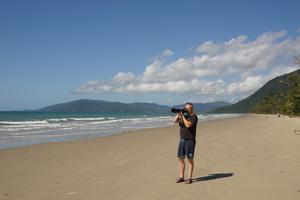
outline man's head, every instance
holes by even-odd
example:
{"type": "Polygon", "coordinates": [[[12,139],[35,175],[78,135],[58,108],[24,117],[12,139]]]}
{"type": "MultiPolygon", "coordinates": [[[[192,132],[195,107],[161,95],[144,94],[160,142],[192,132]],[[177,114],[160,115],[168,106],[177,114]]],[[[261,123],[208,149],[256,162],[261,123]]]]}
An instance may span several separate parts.
{"type": "Polygon", "coordinates": [[[188,111],[190,115],[191,114],[193,113],[193,104],[191,102],[187,102],[185,106],[185,107],[188,111]]]}

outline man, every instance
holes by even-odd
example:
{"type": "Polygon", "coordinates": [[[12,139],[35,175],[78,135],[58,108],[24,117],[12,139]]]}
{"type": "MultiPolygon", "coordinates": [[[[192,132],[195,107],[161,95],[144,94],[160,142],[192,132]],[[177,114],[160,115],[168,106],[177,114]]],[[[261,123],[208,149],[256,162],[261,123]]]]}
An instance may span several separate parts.
{"type": "Polygon", "coordinates": [[[194,114],[193,108],[193,104],[189,102],[185,105],[186,110],[189,111],[187,115],[181,112],[176,115],[174,119],[174,123],[179,123],[180,129],[180,140],[178,148],[179,168],[179,177],[176,181],[176,183],[180,183],[185,181],[186,184],[191,184],[192,182],[192,177],[194,166],[194,161],[193,161],[196,142],[196,130],[198,119],[198,118],[195,112],[194,114]],[[186,180],[184,179],[185,163],[185,158],[187,158],[189,165],[188,176],[186,180]]]}

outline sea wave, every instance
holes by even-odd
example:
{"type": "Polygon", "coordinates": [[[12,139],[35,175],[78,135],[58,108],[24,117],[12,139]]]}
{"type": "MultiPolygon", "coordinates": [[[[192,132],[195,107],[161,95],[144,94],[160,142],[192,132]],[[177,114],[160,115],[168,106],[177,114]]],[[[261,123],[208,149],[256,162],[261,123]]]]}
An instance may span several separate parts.
{"type": "MultiPolygon", "coordinates": [[[[163,116],[157,116],[141,115],[139,116],[118,116],[116,117],[112,116],[90,117],[74,117],[52,118],[40,120],[8,121],[0,121],[0,149],[3,148],[41,143],[52,141],[60,141],[71,140],[75,138],[82,138],[96,136],[101,136],[115,134],[123,131],[166,126],[173,124],[172,120],[172,116],[167,115],[163,116]],[[47,139],[51,138],[51,140],[47,139]]],[[[198,116],[200,123],[201,121],[233,117],[237,117],[238,115],[221,114],[205,115],[199,114],[198,116]]]]}
{"type": "Polygon", "coordinates": [[[45,120],[41,120],[43,121],[35,120],[37,121],[0,121],[0,125],[21,125],[28,124],[26,125],[41,124],[45,124],[49,123],[45,120]]]}
{"type": "Polygon", "coordinates": [[[5,126],[22,125],[42,125],[52,123],[57,123],[74,122],[74,121],[81,122],[97,121],[112,120],[116,119],[116,117],[105,117],[87,118],[77,118],[71,117],[73,118],[53,118],[42,120],[21,121],[0,121],[0,126],[5,126]]]}
{"type": "Polygon", "coordinates": [[[81,129],[79,130],[87,129],[91,130],[92,129],[101,129],[101,127],[108,127],[106,126],[116,127],[120,126],[120,128],[128,124],[134,125],[138,127],[138,124],[148,122],[148,123],[167,120],[171,117],[165,117],[159,116],[153,117],[143,116],[141,117],[128,117],[124,118],[108,117],[103,117],[85,118],[79,117],[81,118],[52,118],[43,120],[21,121],[0,121],[0,134],[4,132],[8,132],[12,133],[17,132],[26,132],[42,130],[46,131],[59,130],[63,131],[66,130],[81,129]]]}

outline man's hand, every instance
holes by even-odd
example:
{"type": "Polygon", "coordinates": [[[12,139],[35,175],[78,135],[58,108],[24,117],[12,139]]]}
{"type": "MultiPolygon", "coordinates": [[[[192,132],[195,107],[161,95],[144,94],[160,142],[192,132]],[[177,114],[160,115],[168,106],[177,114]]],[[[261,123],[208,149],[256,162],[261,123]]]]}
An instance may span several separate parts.
{"type": "Polygon", "coordinates": [[[177,123],[182,117],[182,113],[180,116],[179,112],[175,117],[173,121],[175,123],[177,123]]]}
{"type": "Polygon", "coordinates": [[[191,121],[190,123],[190,121],[186,119],[184,115],[182,115],[182,118],[184,123],[187,128],[189,128],[193,125],[191,121]]]}
{"type": "Polygon", "coordinates": [[[182,114],[184,113],[180,112],[178,114],[180,118],[184,115],[182,114]]]}

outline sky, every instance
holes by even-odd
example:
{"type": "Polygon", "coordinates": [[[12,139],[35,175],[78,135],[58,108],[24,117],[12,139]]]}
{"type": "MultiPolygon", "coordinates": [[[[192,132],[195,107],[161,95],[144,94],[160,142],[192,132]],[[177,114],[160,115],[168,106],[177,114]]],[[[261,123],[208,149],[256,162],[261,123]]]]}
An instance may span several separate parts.
{"type": "Polygon", "coordinates": [[[188,0],[184,1],[167,0],[163,1],[118,1],[110,0],[104,1],[80,0],[0,0],[0,111],[15,110],[36,109],[46,106],[81,99],[94,99],[127,103],[140,102],[148,102],[166,105],[174,105],[188,102],[202,102],[225,101],[234,103],[250,95],[271,79],[277,76],[299,69],[299,65],[294,64],[294,56],[300,55],[300,0],[282,0],[274,1],[264,0],[192,1],[188,0]]]}

